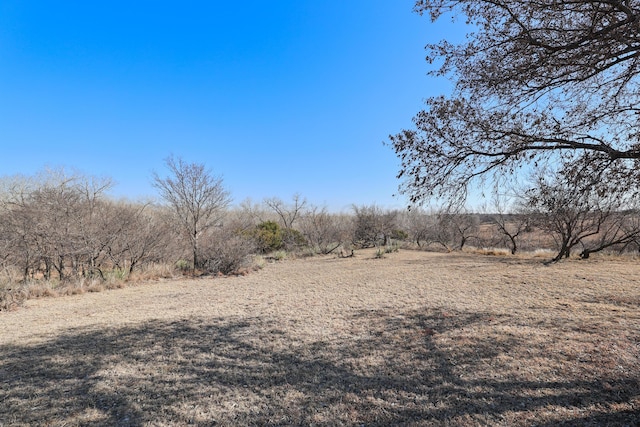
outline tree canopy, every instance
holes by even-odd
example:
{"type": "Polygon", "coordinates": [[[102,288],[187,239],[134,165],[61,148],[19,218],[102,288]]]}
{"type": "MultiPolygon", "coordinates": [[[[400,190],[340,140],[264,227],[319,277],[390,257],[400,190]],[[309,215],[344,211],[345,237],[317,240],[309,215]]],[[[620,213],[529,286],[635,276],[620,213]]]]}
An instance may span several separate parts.
{"type": "Polygon", "coordinates": [[[401,160],[399,178],[403,179],[401,189],[414,203],[433,198],[463,201],[471,184],[500,183],[518,176],[519,172],[544,167],[553,169],[563,179],[578,187],[595,189],[602,193],[616,187],[638,192],[640,180],[640,0],[603,1],[511,0],[418,0],[414,10],[435,20],[447,16],[466,19],[469,29],[466,40],[458,45],[444,40],[427,46],[427,61],[437,65],[430,74],[451,79],[455,85],[452,93],[427,99],[425,108],[414,117],[415,128],[403,130],[390,138],[391,145],[401,160]]]}

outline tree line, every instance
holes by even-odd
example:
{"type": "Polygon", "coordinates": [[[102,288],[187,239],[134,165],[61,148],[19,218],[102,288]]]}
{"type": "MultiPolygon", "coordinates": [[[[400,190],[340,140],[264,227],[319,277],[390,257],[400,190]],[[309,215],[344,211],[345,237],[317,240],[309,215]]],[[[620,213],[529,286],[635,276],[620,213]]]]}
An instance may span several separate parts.
{"type": "Polygon", "coordinates": [[[123,201],[107,196],[113,182],[108,179],[68,173],[62,170],[43,173],[33,177],[4,177],[0,194],[0,262],[5,282],[104,280],[115,274],[122,278],[154,265],[163,264],[184,272],[233,273],[250,267],[254,256],[286,251],[304,255],[321,254],[352,255],[354,249],[374,247],[382,251],[401,246],[425,249],[462,250],[466,247],[502,248],[512,254],[524,250],[549,249],[556,252],[550,261],[558,261],[578,249],[582,259],[602,250],[637,252],[640,247],[640,209],[629,209],[628,200],[612,196],[580,193],[573,187],[541,182],[532,189],[524,191],[516,203],[496,199],[493,206],[482,213],[459,210],[392,210],[373,205],[353,206],[349,213],[331,213],[324,207],[314,206],[298,194],[289,201],[269,197],[260,203],[246,201],[230,209],[230,194],[225,190],[222,180],[200,163],[190,163],[171,157],[166,161],[167,175],[154,174],[153,179],[161,197],[159,202],[123,201]]]}
{"type": "Polygon", "coordinates": [[[104,277],[104,268],[131,272],[143,264],[161,261],[164,256],[163,251],[172,251],[171,235],[165,212],[157,206],[147,203],[111,200],[106,194],[112,186],[111,180],[66,173],[61,170],[45,172],[35,177],[10,177],[4,179],[0,203],[0,261],[5,271],[10,268],[16,270],[24,281],[40,277],[48,280],[54,277],[61,281],[76,277],[104,277]]]}

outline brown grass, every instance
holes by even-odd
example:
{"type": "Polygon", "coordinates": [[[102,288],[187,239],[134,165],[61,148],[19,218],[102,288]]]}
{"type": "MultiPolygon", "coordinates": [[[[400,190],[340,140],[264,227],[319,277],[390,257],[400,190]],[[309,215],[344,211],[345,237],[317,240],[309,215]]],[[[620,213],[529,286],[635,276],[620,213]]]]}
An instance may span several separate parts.
{"type": "Polygon", "coordinates": [[[640,424],[640,266],[636,260],[596,258],[587,262],[572,260],[548,267],[533,258],[400,251],[375,260],[375,252],[360,251],[354,258],[316,257],[265,264],[263,269],[245,276],[184,280],[166,280],[117,290],[27,301],[19,310],[0,314],[0,425],[118,425],[122,426],[205,425],[502,425],[506,426],[605,425],[631,426],[640,424]]]}

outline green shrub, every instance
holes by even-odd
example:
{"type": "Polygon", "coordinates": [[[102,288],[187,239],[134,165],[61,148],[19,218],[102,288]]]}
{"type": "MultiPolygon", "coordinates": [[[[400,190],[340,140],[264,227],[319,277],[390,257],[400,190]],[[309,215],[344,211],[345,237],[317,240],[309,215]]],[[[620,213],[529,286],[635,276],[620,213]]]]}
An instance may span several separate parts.
{"type": "Polygon", "coordinates": [[[279,225],[273,221],[266,221],[257,225],[255,232],[258,250],[264,253],[275,251],[283,248],[284,246],[283,232],[279,225]]]}
{"type": "Polygon", "coordinates": [[[181,260],[176,261],[175,265],[176,269],[182,272],[185,272],[191,270],[191,263],[188,261],[183,259],[179,259],[181,260]]]}
{"type": "Polygon", "coordinates": [[[277,261],[280,261],[286,258],[287,256],[287,252],[283,250],[278,250],[280,251],[277,251],[272,254],[272,258],[277,261]]]}
{"type": "Polygon", "coordinates": [[[264,256],[260,255],[257,255],[252,258],[252,266],[256,269],[263,269],[266,264],[266,260],[264,256]]]}

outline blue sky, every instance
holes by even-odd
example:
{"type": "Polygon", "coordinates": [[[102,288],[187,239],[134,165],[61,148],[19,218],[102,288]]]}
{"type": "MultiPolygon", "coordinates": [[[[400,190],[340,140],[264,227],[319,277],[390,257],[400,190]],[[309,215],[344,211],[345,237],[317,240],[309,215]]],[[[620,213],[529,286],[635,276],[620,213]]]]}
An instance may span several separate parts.
{"type": "Polygon", "coordinates": [[[33,174],[47,167],[71,167],[90,175],[109,176],[117,183],[110,194],[133,199],[156,196],[149,180],[154,169],[163,175],[163,161],[170,153],[191,162],[203,162],[222,179],[236,204],[249,197],[256,203],[269,196],[287,200],[297,192],[314,204],[345,211],[352,204],[376,204],[387,207],[404,207],[407,201],[397,194],[398,159],[389,147],[382,145],[389,135],[411,126],[411,118],[422,107],[424,98],[446,91],[449,83],[427,76],[424,44],[443,38],[457,37],[456,28],[445,22],[434,25],[412,12],[413,0],[352,0],[136,1],[44,1],[2,0],[0,10],[0,175],[33,174]]]}

